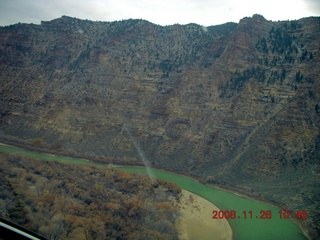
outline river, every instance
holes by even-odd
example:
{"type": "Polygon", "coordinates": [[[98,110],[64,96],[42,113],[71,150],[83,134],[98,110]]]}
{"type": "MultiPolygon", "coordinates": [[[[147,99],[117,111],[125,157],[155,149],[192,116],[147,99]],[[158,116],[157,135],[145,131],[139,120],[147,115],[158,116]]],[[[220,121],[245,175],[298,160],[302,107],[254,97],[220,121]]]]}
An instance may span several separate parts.
{"type": "MultiPolygon", "coordinates": [[[[293,222],[290,218],[284,219],[282,214],[282,219],[280,219],[279,208],[234,194],[233,193],[209,186],[203,184],[191,178],[166,171],[156,169],[152,169],[156,177],[167,181],[176,183],[182,188],[206,199],[211,202],[224,212],[229,215],[229,223],[233,231],[233,239],[238,240],[265,240],[279,240],[287,239],[294,240],[303,240],[307,239],[298,225],[293,222]]],[[[37,159],[41,159],[59,161],[77,164],[84,164],[102,166],[107,166],[104,164],[98,164],[87,161],[89,160],[67,157],[50,155],[36,152],[34,152],[11,146],[0,144],[0,152],[13,153],[20,153],[37,159]]],[[[147,174],[146,169],[141,167],[122,167],[118,169],[129,172],[134,172],[143,174],[147,174]]],[[[217,219],[212,219],[212,221],[219,221],[219,217],[223,217],[222,213],[217,212],[217,219]]]]}

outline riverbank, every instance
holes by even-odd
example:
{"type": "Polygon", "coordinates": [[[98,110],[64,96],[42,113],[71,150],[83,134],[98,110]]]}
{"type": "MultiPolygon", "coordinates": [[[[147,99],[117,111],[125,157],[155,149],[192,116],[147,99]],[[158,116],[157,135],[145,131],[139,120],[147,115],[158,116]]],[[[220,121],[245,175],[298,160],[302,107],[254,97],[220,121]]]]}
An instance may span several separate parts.
{"type": "Polygon", "coordinates": [[[212,220],[212,210],[219,210],[215,205],[203,198],[186,190],[182,190],[182,194],[179,205],[181,215],[177,222],[179,237],[180,240],[190,240],[194,239],[211,240],[227,240],[232,239],[232,230],[227,220],[223,219],[219,220],[212,220]]]}
{"type": "MultiPolygon", "coordinates": [[[[202,184],[197,180],[188,176],[173,173],[170,171],[166,171],[155,169],[153,169],[155,176],[161,179],[178,184],[183,189],[188,190],[213,203],[214,202],[220,209],[227,210],[233,210],[237,212],[237,218],[229,221],[233,231],[232,235],[234,239],[258,239],[269,239],[270,234],[274,235],[274,239],[306,239],[297,228],[297,225],[293,225],[291,221],[285,221],[281,220],[275,216],[267,221],[258,219],[260,211],[265,209],[272,210],[275,214],[280,210],[268,205],[264,205],[260,202],[249,200],[249,198],[239,197],[239,194],[231,194],[232,191],[225,191],[226,189],[222,190],[217,187],[213,188],[210,186],[202,184]],[[245,220],[242,213],[244,210],[253,212],[254,219],[245,220]],[[255,232],[251,230],[255,228],[255,232]],[[282,230],[286,228],[286,232],[282,230]]],[[[83,164],[79,159],[72,159],[64,157],[56,156],[55,159],[51,159],[51,156],[45,155],[38,153],[31,152],[11,146],[0,146],[3,152],[18,153],[29,155],[38,159],[42,159],[51,160],[71,162],[77,164],[83,164]]],[[[122,166],[121,170],[129,172],[133,172],[147,174],[146,169],[142,167],[126,167],[122,166]]],[[[91,161],[82,161],[88,164],[92,164],[91,161]]],[[[212,217],[212,210],[209,211],[210,217],[212,217]]],[[[99,163],[104,167],[107,167],[107,165],[99,163]]]]}

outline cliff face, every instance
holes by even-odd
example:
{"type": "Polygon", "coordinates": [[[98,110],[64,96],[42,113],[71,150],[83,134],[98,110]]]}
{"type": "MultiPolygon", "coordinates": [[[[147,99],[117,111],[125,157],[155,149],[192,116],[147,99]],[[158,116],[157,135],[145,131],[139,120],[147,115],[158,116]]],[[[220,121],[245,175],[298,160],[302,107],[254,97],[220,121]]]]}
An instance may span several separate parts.
{"type": "Polygon", "coordinates": [[[320,92],[319,87],[320,65],[320,18],[306,18],[295,21],[275,22],[268,21],[258,14],[250,18],[244,18],[238,23],[228,23],[217,26],[203,27],[193,24],[162,27],[142,20],[129,20],[117,22],[94,22],[65,17],[37,25],[19,24],[0,28],[0,87],[1,129],[3,133],[27,139],[40,137],[49,142],[61,142],[65,147],[98,155],[139,157],[126,128],[142,148],[151,163],[204,178],[209,182],[224,183],[254,191],[269,199],[294,209],[303,208],[312,211],[311,218],[317,223],[315,203],[320,200],[318,187],[320,172],[319,164],[320,148],[320,92]]]}

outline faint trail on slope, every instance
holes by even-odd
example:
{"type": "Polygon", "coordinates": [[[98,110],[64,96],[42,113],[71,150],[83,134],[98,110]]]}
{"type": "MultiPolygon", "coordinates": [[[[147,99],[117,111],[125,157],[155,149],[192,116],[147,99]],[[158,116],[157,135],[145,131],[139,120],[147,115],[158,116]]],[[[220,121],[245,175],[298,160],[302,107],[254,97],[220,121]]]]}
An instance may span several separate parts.
{"type": "Polygon", "coordinates": [[[251,151],[255,149],[256,149],[257,145],[261,143],[261,139],[262,141],[265,137],[265,134],[271,126],[274,121],[274,118],[277,116],[278,119],[280,117],[285,113],[280,111],[283,110],[283,109],[282,104],[278,104],[275,108],[275,110],[273,114],[261,124],[259,124],[252,130],[238,149],[234,155],[234,157],[223,169],[220,174],[223,176],[226,172],[230,172],[230,170],[236,167],[242,161],[246,159],[251,151]],[[273,121],[269,121],[272,119],[273,121]]]}

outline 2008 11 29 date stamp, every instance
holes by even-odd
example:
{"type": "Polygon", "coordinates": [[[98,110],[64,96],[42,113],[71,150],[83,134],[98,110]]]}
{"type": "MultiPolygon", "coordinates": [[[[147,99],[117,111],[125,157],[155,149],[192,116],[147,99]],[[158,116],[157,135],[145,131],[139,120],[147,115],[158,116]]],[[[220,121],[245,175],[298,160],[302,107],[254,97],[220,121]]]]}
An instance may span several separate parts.
{"type": "Polygon", "coordinates": [[[308,218],[308,214],[306,210],[299,210],[295,212],[291,212],[288,210],[280,210],[275,214],[270,210],[260,210],[260,213],[255,213],[251,210],[247,211],[248,210],[245,210],[240,213],[239,213],[235,210],[224,210],[226,211],[219,210],[215,210],[211,213],[213,213],[212,219],[271,219],[276,216],[280,219],[288,219],[293,218],[302,219],[304,220],[308,218]]]}

